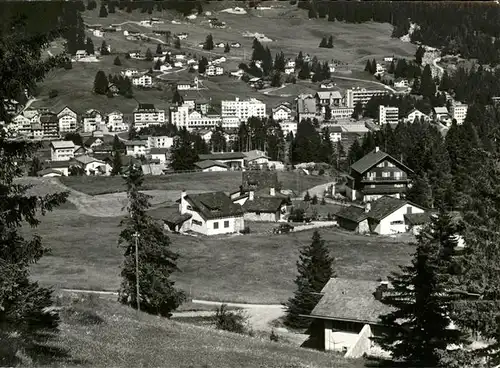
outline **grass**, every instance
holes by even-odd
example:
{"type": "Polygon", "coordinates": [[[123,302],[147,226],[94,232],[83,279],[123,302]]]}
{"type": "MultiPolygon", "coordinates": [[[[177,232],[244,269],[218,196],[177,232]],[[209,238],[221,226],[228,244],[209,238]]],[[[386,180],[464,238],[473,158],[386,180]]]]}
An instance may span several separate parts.
{"type": "MultiPolygon", "coordinates": [[[[180,190],[185,189],[201,191],[222,191],[229,192],[237,190],[242,182],[242,173],[237,171],[231,172],[201,172],[187,173],[159,176],[146,176],[143,187],[144,190],[180,190]]],[[[125,191],[124,180],[120,177],[99,177],[95,176],[75,177],[60,177],[61,182],[71,188],[84,193],[92,195],[121,192],[125,191]]],[[[293,172],[278,172],[278,179],[282,184],[284,189],[290,189],[296,192],[300,192],[317,185],[328,183],[332,179],[326,176],[307,176],[293,172]]]]}
{"type": "Polygon", "coordinates": [[[183,368],[226,368],[265,367],[276,368],[280,367],[355,368],[363,367],[363,360],[347,360],[332,354],[299,348],[282,343],[271,343],[267,340],[250,337],[169,320],[141,313],[137,314],[134,310],[111,301],[97,298],[71,300],[64,298],[59,302],[63,307],[61,331],[54,345],[68,353],[69,357],[65,359],[54,358],[36,366],[109,367],[150,367],[183,368]],[[90,309],[96,320],[102,319],[103,323],[91,323],[90,318],[82,319],[81,314],[88,315],[90,309]],[[68,308],[72,313],[65,313],[68,308]]]}
{"type": "MultiPolygon", "coordinates": [[[[299,248],[311,241],[312,231],[307,231],[273,236],[268,232],[259,234],[255,231],[248,235],[221,237],[196,237],[171,234],[172,248],[180,254],[179,265],[182,272],[175,274],[176,284],[194,298],[222,301],[265,303],[278,303],[287,300],[292,294],[295,288],[293,281],[296,275],[296,264],[299,248]]],[[[44,217],[36,232],[41,235],[44,242],[53,252],[32,267],[33,276],[44,284],[57,287],[105,290],[118,290],[120,281],[119,273],[123,255],[117,244],[120,218],[105,217],[101,218],[82,215],[73,210],[58,210],[44,217]]],[[[320,232],[336,260],[335,268],[339,277],[370,279],[384,277],[391,271],[398,269],[398,265],[407,263],[414,248],[401,239],[373,236],[362,236],[336,229],[321,229],[320,232]]]]}

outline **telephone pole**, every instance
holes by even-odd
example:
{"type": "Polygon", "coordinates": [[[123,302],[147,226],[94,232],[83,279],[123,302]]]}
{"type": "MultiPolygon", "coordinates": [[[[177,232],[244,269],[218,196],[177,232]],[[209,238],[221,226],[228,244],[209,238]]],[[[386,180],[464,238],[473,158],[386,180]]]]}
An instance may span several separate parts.
{"type": "Polygon", "coordinates": [[[138,247],[138,243],[140,235],[137,231],[132,235],[135,239],[135,257],[136,263],[135,261],[136,271],[136,296],[137,310],[139,313],[140,309],[140,296],[139,275],[139,266],[138,247]]]}

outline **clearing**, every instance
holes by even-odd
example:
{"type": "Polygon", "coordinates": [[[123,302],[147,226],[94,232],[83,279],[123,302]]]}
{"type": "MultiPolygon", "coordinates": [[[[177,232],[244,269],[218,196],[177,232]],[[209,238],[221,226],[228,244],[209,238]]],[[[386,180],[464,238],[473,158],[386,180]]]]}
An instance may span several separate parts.
{"type": "Polygon", "coordinates": [[[265,340],[173,321],[141,313],[137,313],[132,309],[102,298],[66,296],[59,299],[59,304],[63,307],[62,316],[61,331],[53,345],[60,351],[58,358],[52,349],[50,356],[33,363],[38,366],[59,364],[80,367],[112,366],[117,367],[149,367],[158,366],[176,368],[203,367],[209,368],[260,367],[298,367],[313,366],[319,368],[360,368],[364,366],[363,360],[346,360],[334,354],[299,348],[281,342],[271,343],[265,340]]]}

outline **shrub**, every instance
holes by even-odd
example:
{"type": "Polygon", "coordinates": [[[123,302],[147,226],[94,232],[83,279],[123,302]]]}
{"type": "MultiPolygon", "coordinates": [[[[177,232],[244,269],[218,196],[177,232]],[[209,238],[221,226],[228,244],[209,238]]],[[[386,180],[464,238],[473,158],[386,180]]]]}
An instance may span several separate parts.
{"type": "Polygon", "coordinates": [[[307,191],[303,199],[305,201],[310,201],[311,199],[311,197],[308,191],[307,191]]]}
{"type": "Polygon", "coordinates": [[[322,167],[320,170],[319,168],[318,175],[320,175],[321,176],[325,174],[325,171],[322,167]]]}
{"type": "Polygon", "coordinates": [[[279,340],[279,336],[275,333],[274,328],[271,332],[270,336],[270,340],[273,342],[278,342],[279,340]]]}
{"type": "Polygon", "coordinates": [[[312,197],[311,202],[311,204],[315,205],[318,204],[318,198],[316,194],[312,197]]]}
{"type": "Polygon", "coordinates": [[[247,321],[247,317],[243,315],[241,311],[227,311],[227,304],[222,304],[216,311],[215,319],[214,323],[216,328],[222,330],[238,333],[242,334],[246,332],[247,321]]]}
{"type": "Polygon", "coordinates": [[[249,226],[245,226],[243,230],[240,231],[241,234],[248,234],[250,233],[250,229],[249,226]]]}
{"type": "Polygon", "coordinates": [[[51,90],[49,93],[49,98],[52,99],[58,96],[58,91],[54,89],[55,90],[51,90]]]}

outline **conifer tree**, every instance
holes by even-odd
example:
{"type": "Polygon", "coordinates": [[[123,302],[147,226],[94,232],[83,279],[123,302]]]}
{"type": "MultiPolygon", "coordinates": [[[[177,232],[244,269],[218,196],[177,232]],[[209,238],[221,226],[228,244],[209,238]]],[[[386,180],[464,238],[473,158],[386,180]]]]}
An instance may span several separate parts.
{"type": "Polygon", "coordinates": [[[146,51],[145,55],[146,61],[153,61],[153,55],[150,49],[148,48],[146,51]]]}
{"type": "Polygon", "coordinates": [[[159,43],[157,46],[156,50],[156,54],[158,55],[162,55],[163,51],[162,46],[163,45],[159,43]]]}
{"type": "Polygon", "coordinates": [[[99,13],[99,17],[100,17],[104,18],[108,16],[108,12],[105,5],[103,4],[102,3],[100,9],[99,13]]]}
{"type": "Polygon", "coordinates": [[[373,74],[372,67],[370,60],[367,60],[366,65],[364,71],[368,72],[372,74],[373,74]]]}
{"type": "Polygon", "coordinates": [[[321,40],[321,41],[319,45],[320,48],[326,48],[328,46],[328,42],[326,37],[323,37],[321,40]]]}
{"type": "Polygon", "coordinates": [[[304,246],[300,251],[299,261],[297,263],[298,274],[295,281],[297,288],[292,298],[286,303],[287,311],[285,322],[290,327],[302,328],[306,327],[310,324],[310,320],[299,315],[308,315],[314,308],[321,297],[319,294],[330,278],[335,277],[333,266],[334,260],[320,235],[317,229],[313,234],[311,244],[304,246]]]}
{"type": "Polygon", "coordinates": [[[418,65],[421,65],[422,63],[423,56],[425,55],[425,49],[420,45],[417,50],[415,56],[415,60],[418,65]]]}
{"type": "Polygon", "coordinates": [[[121,155],[121,153],[119,149],[115,150],[113,150],[113,155],[112,168],[111,175],[113,176],[122,174],[122,169],[123,165],[121,155]]]}
{"type": "Polygon", "coordinates": [[[206,39],[203,45],[203,49],[206,50],[212,50],[214,49],[214,45],[213,36],[210,34],[206,36],[206,39]]]}
{"type": "Polygon", "coordinates": [[[417,176],[413,182],[412,187],[408,191],[407,195],[407,199],[425,208],[433,208],[433,204],[432,189],[427,175],[425,173],[421,176],[417,176]]]}
{"type": "Polygon", "coordinates": [[[229,53],[230,51],[230,47],[229,43],[226,43],[224,49],[224,53],[229,53]]]}
{"type": "Polygon", "coordinates": [[[310,77],[310,72],[309,63],[305,62],[304,61],[302,67],[300,70],[298,74],[298,78],[301,79],[309,79],[310,77]]]}
{"type": "Polygon", "coordinates": [[[181,43],[179,38],[176,38],[174,42],[174,47],[177,49],[181,49],[181,43]]]}
{"type": "Polygon", "coordinates": [[[93,91],[97,94],[105,95],[108,89],[108,80],[104,72],[102,71],[98,71],[95,78],[94,83],[93,91]]]}
{"type": "Polygon", "coordinates": [[[395,67],[394,60],[392,60],[390,65],[388,69],[388,73],[390,74],[394,74],[395,72],[395,67]]]}
{"type": "Polygon", "coordinates": [[[89,37],[87,37],[85,47],[85,49],[88,55],[94,55],[95,51],[93,42],[91,38],[89,37]]]}
{"type": "Polygon", "coordinates": [[[179,269],[176,264],[178,254],[170,250],[171,243],[162,225],[152,219],[147,213],[150,203],[150,196],[140,192],[144,179],[141,167],[131,164],[128,169],[128,173],[125,179],[127,187],[128,205],[127,210],[129,215],[120,224],[123,228],[120,233],[119,242],[125,248],[124,253],[125,259],[121,273],[122,281],[119,293],[119,302],[137,308],[136,276],[135,235],[138,235],[138,249],[140,306],[141,310],[151,314],[159,315],[165,317],[170,317],[172,313],[185,299],[185,294],[181,291],[175,289],[170,275],[179,269]]]}
{"type": "Polygon", "coordinates": [[[466,341],[460,330],[448,328],[451,322],[450,317],[456,297],[451,292],[456,286],[451,274],[453,260],[452,255],[457,243],[454,237],[454,229],[451,224],[451,219],[444,213],[432,218],[431,222],[417,237],[417,249],[410,266],[402,266],[400,272],[394,272],[389,278],[390,288],[382,294],[381,301],[394,310],[380,317],[384,327],[383,331],[380,337],[374,339],[382,348],[390,352],[395,361],[401,360],[414,367],[437,367],[442,366],[441,360],[448,346],[454,344],[460,345],[466,341]]]}
{"type": "MultiPolygon", "coordinates": [[[[66,201],[68,193],[47,194],[42,196],[28,192],[30,186],[18,182],[17,178],[24,176],[23,169],[34,156],[41,145],[27,140],[13,139],[9,131],[12,115],[6,111],[6,106],[2,102],[0,109],[0,187],[1,197],[0,210],[0,366],[15,366],[38,365],[41,351],[50,351],[57,354],[57,349],[48,349],[47,344],[58,332],[59,318],[57,310],[53,306],[51,288],[42,287],[30,277],[30,267],[49,252],[39,235],[29,236],[25,230],[28,226],[36,229],[40,222],[40,215],[44,215],[66,201]]],[[[33,90],[49,71],[60,66],[66,59],[62,57],[42,57],[43,51],[59,34],[43,34],[29,35],[24,28],[27,24],[15,23],[8,21],[0,31],[0,101],[17,99],[26,89],[33,90]]]]}
{"type": "Polygon", "coordinates": [[[333,36],[329,36],[327,46],[325,47],[329,48],[333,48],[334,47],[333,42],[333,36]]]}
{"type": "Polygon", "coordinates": [[[374,74],[376,73],[377,69],[377,64],[375,59],[373,59],[371,63],[371,73],[374,74]]]}
{"type": "Polygon", "coordinates": [[[172,98],[172,104],[181,105],[183,103],[183,99],[178,90],[176,89],[172,98]]]}
{"type": "Polygon", "coordinates": [[[162,65],[161,59],[157,59],[153,68],[155,70],[160,70],[160,69],[162,65]]]}
{"type": "Polygon", "coordinates": [[[103,40],[102,44],[101,45],[100,51],[101,55],[108,55],[110,54],[108,50],[108,48],[106,43],[107,42],[103,40]]]}

